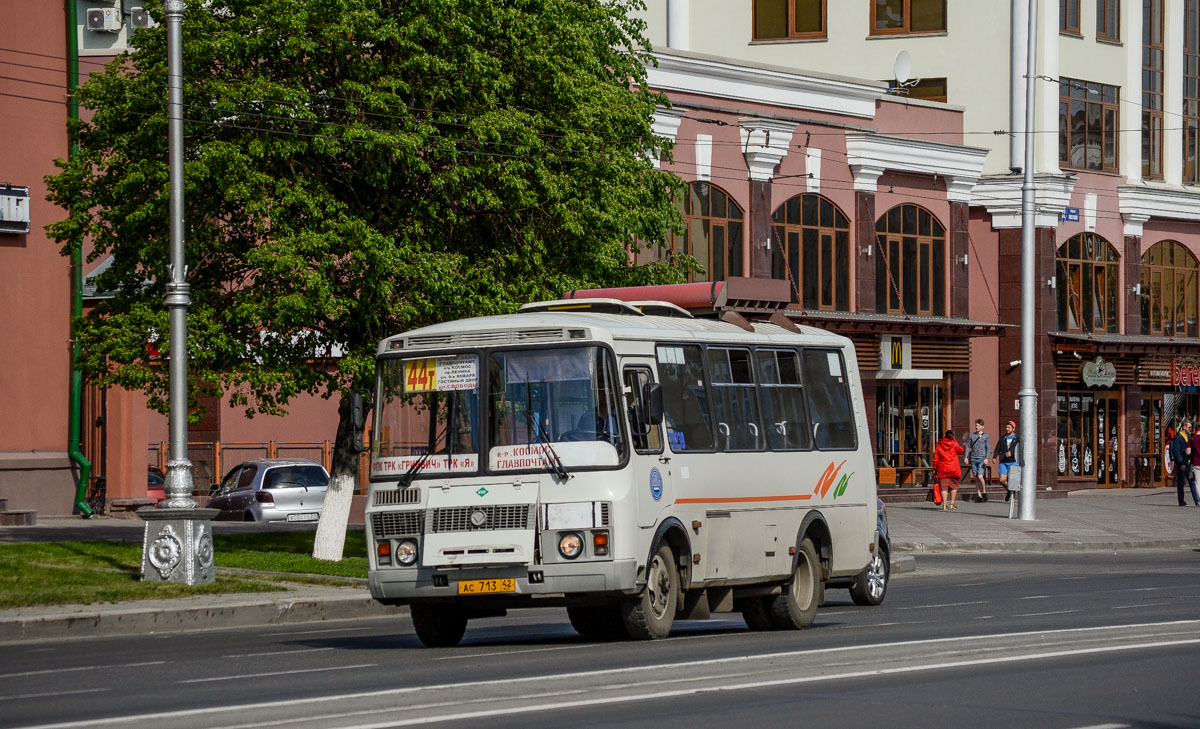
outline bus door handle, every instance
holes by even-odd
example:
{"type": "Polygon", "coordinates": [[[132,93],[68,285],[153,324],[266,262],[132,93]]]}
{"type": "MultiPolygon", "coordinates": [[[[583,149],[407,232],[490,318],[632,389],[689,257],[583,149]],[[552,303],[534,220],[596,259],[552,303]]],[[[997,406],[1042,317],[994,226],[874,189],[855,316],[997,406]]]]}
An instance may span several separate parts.
{"type": "Polygon", "coordinates": [[[661,463],[665,464],[669,464],[672,459],[668,456],[664,455],[660,455],[658,459],[661,463]]]}

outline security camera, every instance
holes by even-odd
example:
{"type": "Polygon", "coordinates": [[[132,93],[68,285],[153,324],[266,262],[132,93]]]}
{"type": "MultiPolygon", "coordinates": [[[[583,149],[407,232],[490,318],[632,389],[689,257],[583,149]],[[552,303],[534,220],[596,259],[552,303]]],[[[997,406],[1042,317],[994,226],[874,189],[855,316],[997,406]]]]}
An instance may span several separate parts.
{"type": "Polygon", "coordinates": [[[1010,361],[1009,366],[1012,367],[1016,367],[1020,365],[1021,364],[1021,360],[1020,359],[1016,360],[1010,361]]]}

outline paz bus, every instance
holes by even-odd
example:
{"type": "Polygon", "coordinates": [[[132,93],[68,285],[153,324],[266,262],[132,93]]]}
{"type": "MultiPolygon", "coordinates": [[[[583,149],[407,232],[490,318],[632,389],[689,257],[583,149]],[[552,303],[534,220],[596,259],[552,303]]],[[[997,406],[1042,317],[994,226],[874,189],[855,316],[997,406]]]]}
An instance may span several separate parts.
{"type": "Polygon", "coordinates": [[[854,348],[851,340],[774,315],[768,320],[698,318],[670,302],[593,298],[531,303],[514,314],[452,321],[391,336],[378,345],[366,521],[370,591],[382,604],[409,605],[416,634],[425,646],[457,646],[471,618],[500,615],[511,607],[564,606],[573,627],[586,638],[665,638],[676,619],[703,619],[715,612],[739,611],[753,631],[811,627],[827,581],[853,579],[852,593],[867,590],[863,577],[879,564],[876,482],[854,348]]]}

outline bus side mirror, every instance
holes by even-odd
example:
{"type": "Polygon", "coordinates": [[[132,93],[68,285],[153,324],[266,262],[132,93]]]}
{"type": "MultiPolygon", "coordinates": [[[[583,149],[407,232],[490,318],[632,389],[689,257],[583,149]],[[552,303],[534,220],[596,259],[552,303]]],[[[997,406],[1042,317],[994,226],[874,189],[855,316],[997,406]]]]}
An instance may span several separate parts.
{"type": "Polygon", "coordinates": [[[646,409],[646,417],[649,424],[654,425],[658,425],[662,423],[664,418],[664,411],[662,389],[661,384],[653,382],[643,384],[642,396],[642,400],[646,409]]]}
{"type": "Polygon", "coordinates": [[[370,404],[359,390],[350,394],[350,420],[353,430],[353,435],[355,447],[358,452],[366,450],[362,445],[362,440],[366,422],[366,414],[370,408],[370,404]]]}

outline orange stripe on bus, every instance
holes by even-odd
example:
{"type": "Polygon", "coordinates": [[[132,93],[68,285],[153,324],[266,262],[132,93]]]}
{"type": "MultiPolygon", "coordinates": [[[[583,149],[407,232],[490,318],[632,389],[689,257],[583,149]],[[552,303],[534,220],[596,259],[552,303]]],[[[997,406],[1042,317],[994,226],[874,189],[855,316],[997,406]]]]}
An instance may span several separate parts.
{"type": "Polygon", "coordinates": [[[676,499],[675,504],[706,503],[725,503],[748,502],[758,502],[788,500],[808,500],[813,497],[808,494],[795,494],[791,495],[771,496],[741,497],[688,498],[676,499]]]}

